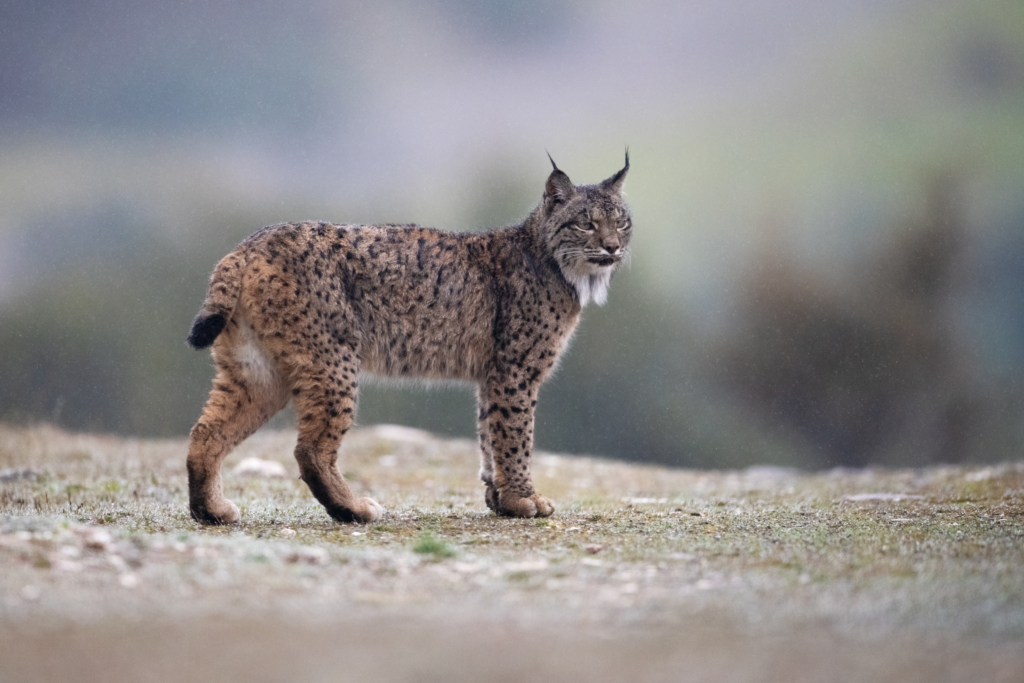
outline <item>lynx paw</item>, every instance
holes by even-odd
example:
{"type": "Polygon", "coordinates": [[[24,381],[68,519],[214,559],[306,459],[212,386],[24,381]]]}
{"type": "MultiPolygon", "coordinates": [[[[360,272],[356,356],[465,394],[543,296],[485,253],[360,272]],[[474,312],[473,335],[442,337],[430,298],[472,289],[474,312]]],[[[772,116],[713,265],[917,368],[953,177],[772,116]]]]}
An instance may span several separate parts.
{"type": "Polygon", "coordinates": [[[555,508],[549,499],[536,493],[528,497],[520,497],[511,492],[502,494],[494,486],[488,486],[485,492],[485,500],[489,508],[498,514],[503,516],[527,518],[538,517],[547,517],[553,514],[555,508]]]}
{"type": "Polygon", "coordinates": [[[479,472],[479,478],[485,485],[489,487],[493,487],[493,471],[488,469],[481,468],[479,472]]]}
{"type": "Polygon", "coordinates": [[[355,501],[351,508],[334,507],[326,509],[331,517],[338,521],[346,523],[370,523],[378,520],[384,515],[384,509],[379,503],[372,499],[368,498],[360,498],[355,501]]]}
{"type": "Polygon", "coordinates": [[[223,499],[212,504],[194,502],[190,504],[190,512],[193,519],[201,524],[208,525],[224,525],[237,523],[240,519],[240,512],[238,507],[231,501],[223,499]]]}

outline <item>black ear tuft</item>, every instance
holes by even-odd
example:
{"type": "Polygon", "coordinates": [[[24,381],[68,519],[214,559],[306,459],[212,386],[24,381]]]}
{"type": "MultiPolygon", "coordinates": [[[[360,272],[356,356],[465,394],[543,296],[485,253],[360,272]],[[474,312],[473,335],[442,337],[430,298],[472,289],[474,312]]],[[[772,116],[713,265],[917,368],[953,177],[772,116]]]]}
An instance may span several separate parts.
{"type": "Polygon", "coordinates": [[[621,170],[611,177],[601,183],[601,187],[609,191],[617,193],[621,193],[621,189],[630,166],[629,161],[628,146],[625,153],[625,165],[621,170]]]}
{"type": "Polygon", "coordinates": [[[550,154],[550,153],[546,151],[548,157],[550,162],[551,162],[553,169],[553,170],[557,171],[559,170],[556,164],[550,154]]]}

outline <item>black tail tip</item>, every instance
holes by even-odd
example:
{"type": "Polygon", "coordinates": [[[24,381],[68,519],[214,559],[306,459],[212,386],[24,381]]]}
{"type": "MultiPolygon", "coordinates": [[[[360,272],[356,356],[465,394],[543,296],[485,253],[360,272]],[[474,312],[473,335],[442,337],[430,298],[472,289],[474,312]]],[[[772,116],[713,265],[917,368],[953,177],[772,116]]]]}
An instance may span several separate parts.
{"type": "Polygon", "coordinates": [[[224,328],[227,322],[225,316],[219,313],[208,316],[197,316],[193,323],[187,342],[194,349],[203,349],[209,347],[224,328]]]}

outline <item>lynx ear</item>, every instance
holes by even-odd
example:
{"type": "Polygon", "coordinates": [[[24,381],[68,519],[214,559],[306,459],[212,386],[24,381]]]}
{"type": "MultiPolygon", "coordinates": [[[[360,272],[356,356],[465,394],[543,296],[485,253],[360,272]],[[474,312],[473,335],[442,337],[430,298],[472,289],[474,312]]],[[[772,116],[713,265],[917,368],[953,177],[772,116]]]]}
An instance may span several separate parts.
{"type": "Polygon", "coordinates": [[[546,181],[544,197],[545,201],[549,201],[554,204],[563,203],[573,196],[577,190],[567,175],[559,169],[549,154],[548,155],[554,169],[546,181]]]}
{"type": "Polygon", "coordinates": [[[611,177],[601,183],[601,187],[606,190],[617,194],[621,193],[622,186],[629,168],[629,164],[628,147],[625,154],[625,165],[621,170],[611,177]]]}

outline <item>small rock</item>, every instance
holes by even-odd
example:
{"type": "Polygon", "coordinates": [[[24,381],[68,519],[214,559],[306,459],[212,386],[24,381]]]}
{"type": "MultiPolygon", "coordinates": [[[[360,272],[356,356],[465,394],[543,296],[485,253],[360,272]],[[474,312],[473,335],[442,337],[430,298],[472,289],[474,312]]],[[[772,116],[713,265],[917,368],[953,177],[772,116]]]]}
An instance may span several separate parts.
{"type": "Polygon", "coordinates": [[[83,568],[83,564],[79,561],[56,558],[51,563],[51,565],[54,570],[72,573],[80,572],[83,568]]]}
{"type": "MultiPolygon", "coordinates": [[[[963,477],[966,481],[973,482],[984,481],[990,479],[999,475],[1001,473],[996,468],[990,467],[986,467],[984,468],[967,474],[963,477]]],[[[0,475],[0,480],[2,480],[2,475],[0,475]]]]}
{"type": "Polygon", "coordinates": [[[25,480],[34,480],[41,476],[40,472],[27,468],[22,469],[14,468],[0,469],[0,483],[8,483],[25,480]]]}
{"type": "Polygon", "coordinates": [[[674,560],[678,560],[689,561],[693,560],[697,558],[697,556],[690,553],[678,552],[676,553],[672,553],[667,556],[667,559],[674,560]]]}
{"type": "Polygon", "coordinates": [[[250,457],[244,459],[235,466],[232,470],[232,474],[238,476],[257,476],[267,478],[287,478],[287,472],[284,466],[277,462],[250,457]]]}
{"type": "Polygon", "coordinates": [[[594,555],[600,552],[603,548],[603,546],[596,544],[591,544],[584,546],[584,548],[588,554],[594,555]]]}
{"type": "Polygon", "coordinates": [[[379,439],[391,441],[418,444],[428,442],[434,438],[431,433],[423,430],[398,425],[388,424],[380,424],[368,429],[372,434],[379,439]]]}
{"type": "Polygon", "coordinates": [[[113,543],[112,537],[108,531],[101,528],[84,526],[77,528],[74,531],[82,537],[84,546],[88,549],[100,551],[109,551],[113,543]]]}
{"type": "Polygon", "coordinates": [[[787,480],[794,479],[801,476],[802,472],[795,468],[766,465],[756,465],[748,468],[743,472],[748,478],[776,482],[781,482],[787,480]]]}
{"type": "Polygon", "coordinates": [[[319,565],[326,564],[329,560],[329,553],[325,549],[317,547],[303,547],[291,553],[285,557],[285,561],[292,564],[301,563],[312,565],[319,565]]]}
{"type": "Polygon", "coordinates": [[[534,560],[530,561],[514,562],[505,564],[503,568],[508,573],[540,571],[546,569],[549,563],[545,560],[534,560]]]}
{"type": "Polygon", "coordinates": [[[280,535],[288,537],[295,536],[297,532],[290,528],[284,528],[280,530],[280,535]]]}
{"type": "Polygon", "coordinates": [[[897,502],[904,500],[922,499],[924,496],[917,495],[893,493],[863,493],[844,496],[845,500],[857,502],[864,501],[892,501],[897,502]]]}

